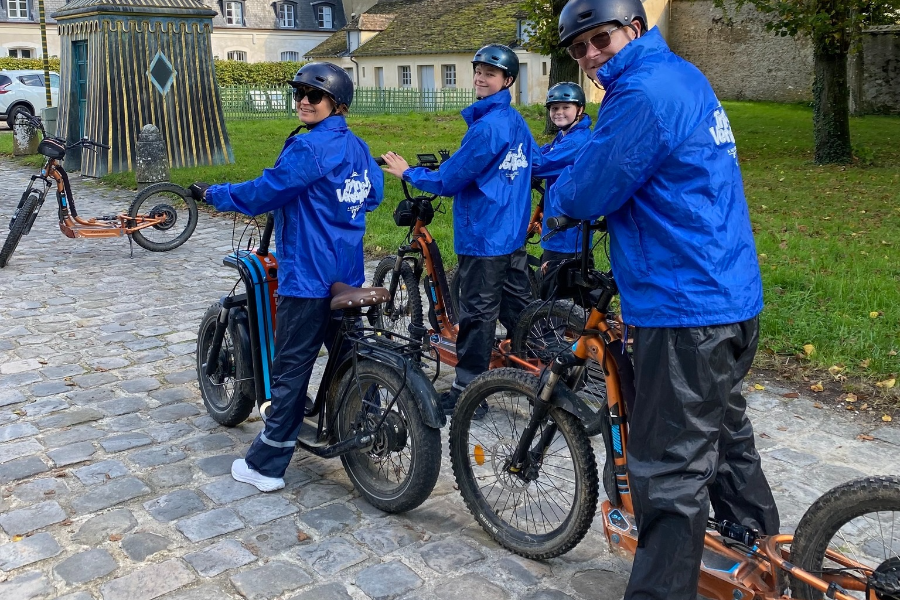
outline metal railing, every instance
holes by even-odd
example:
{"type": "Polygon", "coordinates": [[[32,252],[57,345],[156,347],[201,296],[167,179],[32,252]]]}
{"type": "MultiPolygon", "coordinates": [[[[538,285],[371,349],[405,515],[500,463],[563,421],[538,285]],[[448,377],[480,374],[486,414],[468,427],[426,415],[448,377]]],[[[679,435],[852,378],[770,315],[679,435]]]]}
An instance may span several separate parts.
{"type": "MultiPolygon", "coordinates": [[[[460,110],[475,101],[475,91],[470,89],[445,89],[423,90],[411,88],[355,88],[351,114],[393,114],[413,112],[435,112],[460,110]]],[[[268,119],[289,118],[295,114],[291,88],[287,86],[239,85],[235,86],[221,86],[220,91],[225,117],[229,119],[268,119]]]]}

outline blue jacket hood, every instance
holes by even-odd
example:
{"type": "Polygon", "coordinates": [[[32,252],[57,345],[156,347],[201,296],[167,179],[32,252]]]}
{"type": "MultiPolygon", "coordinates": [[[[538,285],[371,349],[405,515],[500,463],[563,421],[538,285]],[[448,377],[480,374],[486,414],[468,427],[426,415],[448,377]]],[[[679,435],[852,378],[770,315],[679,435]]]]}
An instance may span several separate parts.
{"type": "Polygon", "coordinates": [[[364,283],[363,254],[363,237],[365,230],[365,214],[378,206],[383,197],[383,173],[372,157],[366,144],[348,130],[344,117],[335,115],[324,119],[307,133],[290,137],[286,142],[274,166],[254,180],[238,184],[211,185],[206,198],[219,210],[255,215],[275,211],[275,241],[279,266],[278,273],[279,295],[306,298],[322,298],[330,296],[330,286],[337,281],[358,287],[364,283]]]}
{"type": "Polygon", "coordinates": [[[606,91],[591,138],[573,164],[561,173],[553,189],[563,214],[582,219],[606,216],[610,238],[610,259],[620,291],[623,317],[627,323],[647,327],[691,327],[736,323],[756,316],[762,310],[762,285],[735,142],[728,117],[705,77],[696,67],[670,51],[656,28],[628,44],[597,72],[606,91]]]}
{"type": "Polygon", "coordinates": [[[419,167],[409,169],[403,173],[404,179],[423,191],[453,197],[454,249],[457,255],[478,256],[499,256],[509,254],[523,246],[531,209],[531,167],[536,151],[536,144],[522,116],[510,105],[511,97],[509,90],[504,89],[467,107],[461,112],[469,127],[459,149],[435,171],[419,167]]]}

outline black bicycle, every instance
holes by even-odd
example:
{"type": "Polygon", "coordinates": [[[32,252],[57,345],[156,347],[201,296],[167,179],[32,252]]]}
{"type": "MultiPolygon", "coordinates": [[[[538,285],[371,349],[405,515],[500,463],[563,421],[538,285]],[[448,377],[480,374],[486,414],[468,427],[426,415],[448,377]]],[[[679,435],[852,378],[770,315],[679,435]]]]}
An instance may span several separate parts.
{"type": "MultiPolygon", "coordinates": [[[[390,513],[407,511],[421,504],[431,493],[439,476],[441,448],[440,429],[446,422],[436,391],[422,369],[422,343],[376,327],[361,327],[361,323],[390,298],[384,288],[356,288],[338,282],[332,286],[331,309],[344,311],[340,330],[329,350],[328,361],[314,401],[307,403],[304,423],[296,445],[322,458],[340,457],[347,473],[357,490],[375,507],[390,513]],[[353,351],[341,354],[348,341],[353,351]]],[[[269,214],[258,249],[236,250],[224,257],[224,264],[238,270],[245,292],[233,292],[210,306],[200,325],[196,356],[200,392],[209,414],[220,424],[233,427],[247,419],[255,406],[264,420],[271,410],[271,374],[274,357],[274,330],[278,264],[274,253],[268,251],[275,219],[269,214]]]]}

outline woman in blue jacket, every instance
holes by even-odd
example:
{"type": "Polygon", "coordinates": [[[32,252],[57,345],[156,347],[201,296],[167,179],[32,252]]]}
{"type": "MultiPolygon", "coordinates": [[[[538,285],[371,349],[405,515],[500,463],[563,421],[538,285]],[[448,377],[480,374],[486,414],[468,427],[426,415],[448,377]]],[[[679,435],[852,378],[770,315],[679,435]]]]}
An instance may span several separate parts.
{"type": "MultiPolygon", "coordinates": [[[[545,106],[549,110],[551,120],[559,130],[553,141],[541,147],[539,157],[532,166],[534,177],[546,179],[545,183],[543,232],[548,234],[547,219],[561,213],[556,199],[552,192],[552,186],[564,168],[572,164],[585,144],[589,141],[591,133],[591,119],[585,112],[586,97],[582,88],[577,83],[563,82],[553,86],[548,90],[545,106]]],[[[559,233],[541,242],[543,252],[541,263],[573,258],[581,251],[580,229],[574,228],[559,233]]]]}
{"type": "Polygon", "coordinates": [[[477,101],[461,112],[469,128],[458,150],[435,171],[424,168],[411,168],[402,157],[392,152],[383,155],[387,172],[427,192],[453,197],[454,248],[459,260],[458,274],[460,286],[456,376],[451,390],[442,395],[442,404],[447,414],[451,413],[463,389],[479,374],[487,370],[494,342],[497,319],[511,332],[531,296],[524,242],[531,209],[531,169],[535,142],[523,118],[511,105],[510,89],[519,73],[519,59],[509,47],[493,43],[479,50],[472,59],[477,101]]]}
{"type": "Polygon", "coordinates": [[[359,287],[364,283],[363,252],[365,213],[375,209],[383,199],[383,174],[364,141],[348,130],[345,118],[353,97],[353,82],[343,69],[328,63],[310,63],[302,67],[291,82],[298,117],[309,133],[289,137],[273,168],[266,169],[259,178],[244,183],[215,185],[193,184],[192,191],[221,210],[254,215],[275,211],[275,243],[278,255],[278,292],[271,410],[262,432],[256,437],[245,458],[236,460],[231,468],[234,479],[251,484],[265,492],[284,488],[283,476],[292,457],[304,413],[307,390],[314,363],[323,344],[334,338],[341,321],[330,309],[330,288],[336,281],[359,287]]]}

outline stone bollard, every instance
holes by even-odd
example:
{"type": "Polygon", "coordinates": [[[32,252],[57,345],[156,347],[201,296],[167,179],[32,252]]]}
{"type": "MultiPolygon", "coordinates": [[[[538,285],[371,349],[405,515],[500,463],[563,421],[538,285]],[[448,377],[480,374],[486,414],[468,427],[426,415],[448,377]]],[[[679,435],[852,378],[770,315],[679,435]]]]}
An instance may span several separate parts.
{"type": "Polygon", "coordinates": [[[158,128],[151,123],[143,127],[139,135],[136,150],[135,174],[138,190],[142,189],[153,183],[164,181],[169,181],[169,167],[164,140],[158,128]]]}
{"type": "Polygon", "coordinates": [[[13,156],[32,155],[37,154],[39,145],[41,138],[39,131],[29,121],[18,115],[13,128],[13,156]]]}

